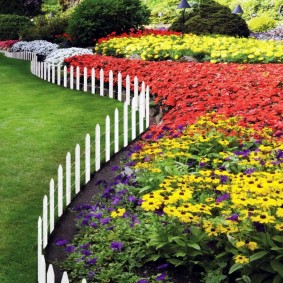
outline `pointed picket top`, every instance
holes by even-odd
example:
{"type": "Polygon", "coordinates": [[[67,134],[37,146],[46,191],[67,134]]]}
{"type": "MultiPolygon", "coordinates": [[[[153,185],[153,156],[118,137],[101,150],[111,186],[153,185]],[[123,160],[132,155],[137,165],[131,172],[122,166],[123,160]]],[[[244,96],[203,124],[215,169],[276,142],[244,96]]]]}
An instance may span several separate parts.
{"type": "Polygon", "coordinates": [[[51,263],[48,268],[47,275],[47,283],[55,283],[55,275],[54,271],[53,266],[51,263]]]}
{"type": "Polygon", "coordinates": [[[65,273],[64,271],[63,276],[61,282],[62,283],[69,283],[69,279],[66,271],[65,273]]]}
{"type": "Polygon", "coordinates": [[[82,282],[80,283],[87,283],[86,279],[82,279],[82,282]]]}

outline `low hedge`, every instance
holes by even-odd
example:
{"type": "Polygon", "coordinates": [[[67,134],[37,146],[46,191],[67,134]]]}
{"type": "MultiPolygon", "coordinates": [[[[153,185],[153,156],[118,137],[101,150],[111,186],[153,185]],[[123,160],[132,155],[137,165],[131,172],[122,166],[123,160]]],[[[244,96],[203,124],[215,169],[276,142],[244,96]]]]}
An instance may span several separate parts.
{"type": "Polygon", "coordinates": [[[23,28],[25,28],[32,25],[32,23],[29,18],[28,18],[24,16],[5,14],[0,14],[0,40],[10,40],[19,39],[19,34],[23,28]]]}

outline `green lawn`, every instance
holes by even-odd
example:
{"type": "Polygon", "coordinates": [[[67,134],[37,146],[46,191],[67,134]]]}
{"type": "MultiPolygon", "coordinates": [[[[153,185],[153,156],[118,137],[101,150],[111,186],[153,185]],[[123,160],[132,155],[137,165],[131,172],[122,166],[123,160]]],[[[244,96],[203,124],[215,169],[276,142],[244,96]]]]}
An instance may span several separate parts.
{"type": "Polygon", "coordinates": [[[104,125],[105,117],[109,113],[112,121],[115,107],[122,109],[122,104],[115,100],[75,91],[68,90],[43,81],[31,75],[29,69],[29,62],[6,58],[0,53],[0,198],[1,202],[0,209],[0,283],[17,283],[36,282],[37,278],[37,221],[42,209],[42,201],[43,195],[48,193],[50,178],[56,177],[58,164],[64,164],[66,152],[70,150],[73,158],[76,143],[84,144],[85,133],[93,134],[96,123],[104,125]]]}

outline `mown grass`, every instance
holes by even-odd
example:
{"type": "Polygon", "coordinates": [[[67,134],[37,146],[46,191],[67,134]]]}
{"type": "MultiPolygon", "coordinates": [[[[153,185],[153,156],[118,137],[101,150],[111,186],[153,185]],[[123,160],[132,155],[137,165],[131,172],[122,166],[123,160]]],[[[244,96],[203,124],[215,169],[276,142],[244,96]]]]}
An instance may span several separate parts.
{"type": "Polygon", "coordinates": [[[86,132],[93,135],[96,122],[104,126],[106,114],[109,114],[112,122],[115,107],[122,110],[122,104],[115,100],[85,93],[62,88],[43,81],[31,75],[29,69],[29,62],[6,58],[0,53],[0,168],[0,279],[0,283],[23,282],[36,282],[37,266],[37,220],[42,210],[42,196],[48,193],[49,179],[57,176],[57,168],[59,164],[64,164],[67,151],[71,152],[73,159],[75,143],[84,144],[84,139],[86,132]]]}

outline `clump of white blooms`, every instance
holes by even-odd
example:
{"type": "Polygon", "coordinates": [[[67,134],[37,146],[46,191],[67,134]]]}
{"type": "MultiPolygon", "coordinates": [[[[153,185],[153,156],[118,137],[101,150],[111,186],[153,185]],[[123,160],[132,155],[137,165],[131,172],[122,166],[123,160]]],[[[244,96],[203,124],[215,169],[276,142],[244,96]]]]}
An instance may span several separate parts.
{"type": "Polygon", "coordinates": [[[45,60],[46,63],[55,64],[61,64],[63,63],[65,58],[68,58],[76,55],[93,54],[93,51],[89,49],[77,48],[61,48],[63,49],[59,49],[55,50],[46,57],[45,60]]]}
{"type": "Polygon", "coordinates": [[[58,44],[54,44],[44,40],[35,40],[33,41],[28,41],[30,42],[25,41],[21,41],[14,44],[12,47],[11,51],[14,52],[24,52],[24,51],[28,52],[32,52],[36,54],[36,55],[45,56],[49,55],[52,52],[57,49],[58,49],[58,44]]]}

